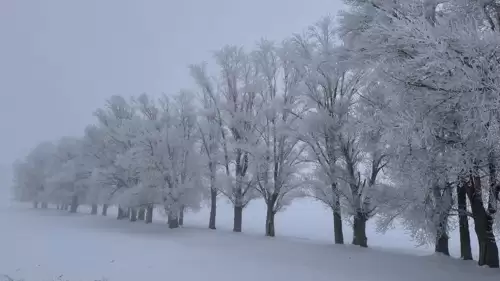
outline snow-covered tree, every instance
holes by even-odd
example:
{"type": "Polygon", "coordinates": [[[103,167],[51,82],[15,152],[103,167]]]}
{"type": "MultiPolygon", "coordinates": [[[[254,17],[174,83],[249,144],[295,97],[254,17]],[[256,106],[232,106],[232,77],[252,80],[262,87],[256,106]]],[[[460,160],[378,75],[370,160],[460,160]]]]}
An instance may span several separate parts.
{"type": "MultiPolygon", "coordinates": [[[[23,202],[29,201],[33,202],[33,207],[38,208],[41,200],[43,200],[44,194],[47,188],[46,181],[54,161],[53,160],[54,145],[49,142],[44,142],[35,147],[27,156],[23,161],[16,161],[13,166],[13,193],[16,199],[23,202]]],[[[46,201],[42,201],[42,207],[46,207],[46,201]]]]}
{"type": "Polygon", "coordinates": [[[42,142],[33,149],[27,156],[24,162],[15,169],[15,179],[22,191],[22,198],[33,201],[34,207],[38,207],[38,203],[41,203],[41,208],[47,208],[50,198],[50,190],[48,180],[52,172],[54,166],[57,159],[54,158],[54,154],[56,149],[53,143],[49,142],[42,142]]]}
{"type": "Polygon", "coordinates": [[[363,93],[373,91],[372,87],[365,78],[366,69],[349,64],[349,52],[338,43],[332,18],[326,17],[309,28],[305,35],[297,35],[291,40],[295,45],[296,61],[295,66],[305,75],[302,95],[309,111],[301,117],[304,128],[301,138],[308,144],[308,155],[313,164],[310,176],[310,195],[330,207],[334,214],[335,243],[343,243],[341,208],[345,209],[347,216],[353,220],[353,244],[367,247],[366,222],[376,213],[376,198],[380,188],[378,178],[381,171],[388,161],[387,146],[384,140],[386,132],[382,123],[378,121],[378,113],[372,110],[372,105],[366,101],[363,93]]]}
{"type": "Polygon", "coordinates": [[[62,200],[66,204],[70,204],[70,212],[75,213],[79,205],[81,204],[88,189],[90,174],[84,167],[84,160],[82,156],[82,143],[81,139],[74,137],[63,137],[57,142],[54,156],[56,162],[52,169],[52,172],[47,180],[51,196],[55,196],[58,200],[62,200]]]}
{"type": "Polygon", "coordinates": [[[243,210],[249,202],[256,197],[255,186],[255,178],[249,173],[250,161],[250,152],[257,141],[255,132],[256,128],[254,122],[259,107],[263,102],[259,100],[258,89],[256,84],[257,70],[247,54],[243,49],[235,46],[226,46],[216,53],[215,58],[220,71],[218,89],[221,93],[220,106],[220,119],[225,174],[221,175],[219,183],[221,193],[225,195],[232,203],[234,207],[234,220],[233,231],[241,233],[243,210]]]}
{"type": "Polygon", "coordinates": [[[447,229],[450,206],[450,191],[453,185],[464,186],[469,199],[476,232],[480,244],[479,263],[498,268],[498,252],[492,227],[498,196],[496,149],[498,145],[498,95],[499,83],[498,44],[500,40],[493,18],[495,4],[464,1],[428,1],[349,1],[353,8],[342,15],[340,29],[344,44],[352,54],[351,63],[371,70],[376,79],[387,87],[389,105],[386,112],[386,119],[391,121],[392,147],[397,149],[400,163],[405,163],[408,169],[404,170],[395,166],[393,172],[406,174],[406,178],[416,179],[420,176],[423,180],[419,188],[409,182],[405,187],[398,184],[400,193],[411,191],[418,199],[411,205],[433,221],[431,228],[428,224],[421,226],[436,237],[437,251],[447,253],[447,229]],[[483,193],[488,194],[488,200],[483,202],[483,193]]]}
{"type": "Polygon", "coordinates": [[[38,207],[38,203],[35,199],[35,195],[34,190],[30,187],[29,178],[30,180],[29,174],[28,163],[24,160],[16,160],[12,166],[12,177],[13,181],[12,186],[12,194],[14,195],[14,199],[18,201],[23,202],[32,201],[35,208],[38,207]]]}
{"type": "Polygon", "coordinates": [[[301,142],[296,132],[299,128],[299,121],[303,108],[300,103],[300,99],[297,91],[302,77],[293,64],[294,54],[288,41],[278,48],[272,41],[262,40],[252,54],[253,62],[258,71],[258,77],[261,89],[261,97],[263,105],[257,118],[256,132],[258,140],[251,149],[251,157],[253,171],[256,181],[256,188],[267,205],[265,233],[268,236],[275,236],[275,214],[280,211],[294,199],[304,194],[301,188],[303,183],[301,173],[304,168],[304,154],[305,144],[301,142]]]}
{"type": "MultiPolygon", "coordinates": [[[[135,140],[140,152],[143,146],[149,144],[148,140],[153,141],[150,134],[158,132],[161,127],[161,112],[156,101],[147,95],[143,94],[134,100],[134,104],[142,120],[141,122],[137,122],[140,127],[135,140]]],[[[141,206],[139,210],[138,217],[140,220],[144,219],[146,223],[152,223],[154,204],[162,204],[161,200],[156,200],[157,190],[155,186],[149,186],[146,177],[146,181],[142,181],[138,191],[135,194],[136,205],[141,206]]],[[[142,168],[143,161],[136,161],[132,160],[131,164],[133,169],[138,169],[141,178],[144,178],[148,171],[142,168]]],[[[136,150],[132,150],[130,156],[135,157],[132,155],[138,151],[136,150]]],[[[145,155],[151,155],[152,151],[150,153],[145,155]]]]}
{"type": "MultiPolygon", "coordinates": [[[[191,75],[201,92],[202,107],[197,125],[200,141],[202,155],[206,165],[207,174],[202,182],[208,182],[207,186],[210,192],[210,204],[209,229],[216,229],[217,198],[219,193],[217,185],[217,172],[220,165],[225,162],[224,168],[229,166],[229,162],[227,149],[227,145],[224,141],[226,140],[226,135],[222,121],[222,117],[220,103],[220,94],[215,88],[214,83],[207,74],[206,63],[202,63],[197,65],[190,65],[190,71],[191,75]],[[222,147],[224,147],[224,153],[222,153],[222,147]]],[[[229,171],[227,167],[226,170],[229,171]]]]}
{"type": "Polygon", "coordinates": [[[167,212],[170,228],[177,228],[181,223],[184,207],[198,208],[201,200],[201,194],[199,184],[199,155],[194,153],[196,141],[195,133],[196,117],[196,111],[193,105],[193,100],[187,92],[182,92],[172,98],[165,96],[161,99],[158,106],[153,101],[149,101],[146,96],[140,96],[139,101],[142,107],[141,112],[148,119],[143,119],[137,134],[133,141],[132,147],[121,160],[121,164],[124,168],[136,170],[139,176],[139,184],[127,192],[129,197],[139,201],[133,204],[162,204],[167,212]],[[155,202],[150,201],[156,198],[155,202]]]}
{"type": "Polygon", "coordinates": [[[92,214],[97,214],[97,205],[102,203],[102,215],[107,215],[108,205],[112,191],[112,188],[104,182],[100,181],[99,174],[101,171],[112,165],[113,155],[110,155],[110,150],[107,149],[106,136],[106,131],[98,126],[94,125],[90,125],[85,128],[83,140],[82,141],[82,152],[83,164],[82,168],[86,170],[86,172],[90,174],[89,181],[89,185],[85,199],[87,203],[92,204],[92,214]]]}
{"type": "MultiPolygon", "coordinates": [[[[106,103],[105,108],[97,110],[94,114],[97,118],[99,122],[99,128],[105,131],[104,142],[110,157],[108,165],[95,171],[94,175],[96,180],[106,185],[113,187],[109,197],[116,198],[115,202],[128,204],[124,198],[125,202],[120,202],[123,194],[127,188],[131,188],[136,186],[138,182],[138,175],[136,171],[123,166],[119,161],[132,146],[132,140],[136,133],[135,128],[137,127],[132,126],[137,117],[134,107],[121,96],[112,96],[106,103]]],[[[127,212],[119,206],[118,219],[122,219],[127,217],[127,212]]]]}
{"type": "Polygon", "coordinates": [[[331,19],[327,18],[310,28],[306,34],[294,36],[291,40],[295,46],[297,61],[295,65],[304,75],[304,85],[302,91],[303,97],[309,110],[302,117],[301,139],[308,145],[308,157],[312,163],[310,180],[310,195],[326,205],[332,209],[334,219],[335,243],[340,244],[344,243],[342,227],[341,200],[337,167],[339,163],[339,134],[341,130],[345,129],[354,94],[357,89],[356,76],[350,78],[347,69],[342,68],[337,63],[339,57],[335,49],[335,38],[331,19]]]}

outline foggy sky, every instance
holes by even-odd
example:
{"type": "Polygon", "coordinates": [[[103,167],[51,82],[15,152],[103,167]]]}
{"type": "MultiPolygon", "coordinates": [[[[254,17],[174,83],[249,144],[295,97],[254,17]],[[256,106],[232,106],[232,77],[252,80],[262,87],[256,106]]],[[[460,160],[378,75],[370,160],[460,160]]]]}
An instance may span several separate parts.
{"type": "Polygon", "coordinates": [[[117,94],[129,96],[145,92],[153,95],[176,92],[180,89],[193,87],[186,65],[211,59],[211,52],[227,44],[250,46],[261,37],[280,40],[295,32],[299,32],[322,16],[336,13],[340,6],[340,0],[131,0],[0,0],[0,169],[10,166],[14,160],[25,155],[34,145],[43,140],[53,140],[66,135],[81,135],[85,126],[94,121],[92,114],[110,95],[117,94]]]}

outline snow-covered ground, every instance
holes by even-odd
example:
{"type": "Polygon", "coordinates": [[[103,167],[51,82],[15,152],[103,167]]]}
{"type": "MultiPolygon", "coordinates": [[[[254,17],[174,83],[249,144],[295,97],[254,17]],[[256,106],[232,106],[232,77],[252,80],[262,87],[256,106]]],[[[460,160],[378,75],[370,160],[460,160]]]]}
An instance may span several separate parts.
{"type": "MultiPolygon", "coordinates": [[[[186,226],[182,229],[170,230],[160,220],[150,225],[115,220],[112,213],[109,217],[91,216],[84,213],[72,214],[52,209],[46,210],[35,210],[26,205],[13,204],[0,207],[0,274],[8,274],[11,278],[29,281],[43,281],[58,280],[83,281],[105,279],[112,281],[145,280],[149,281],[162,280],[267,281],[300,281],[304,280],[357,281],[468,280],[500,280],[500,271],[477,267],[475,262],[467,262],[428,254],[432,253],[429,248],[414,249],[414,245],[405,234],[395,230],[383,235],[369,231],[369,243],[373,249],[361,249],[356,247],[331,245],[332,222],[329,213],[316,204],[305,200],[296,203],[277,218],[277,234],[283,237],[273,238],[263,237],[263,213],[258,202],[250,205],[245,214],[244,225],[245,234],[230,233],[232,219],[229,205],[221,203],[219,207],[218,222],[219,229],[215,232],[205,229],[208,213],[204,211],[186,216],[186,226]]],[[[457,253],[457,242],[451,239],[452,253],[457,253]]],[[[350,231],[346,230],[346,242],[351,239],[350,231]]],[[[163,219],[157,214],[156,219],[163,219]]]]}

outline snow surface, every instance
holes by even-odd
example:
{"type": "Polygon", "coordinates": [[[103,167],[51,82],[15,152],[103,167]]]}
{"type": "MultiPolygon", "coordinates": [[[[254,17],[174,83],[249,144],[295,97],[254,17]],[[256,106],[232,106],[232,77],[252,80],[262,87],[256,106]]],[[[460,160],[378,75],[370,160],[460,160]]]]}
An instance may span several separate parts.
{"type": "MultiPolygon", "coordinates": [[[[332,224],[329,213],[316,204],[303,200],[292,205],[288,210],[277,217],[277,235],[288,237],[269,238],[263,237],[263,213],[259,202],[251,204],[244,214],[244,235],[230,232],[232,220],[229,205],[220,202],[218,212],[218,231],[205,230],[208,215],[206,210],[186,216],[186,225],[183,229],[169,230],[158,213],[154,224],[148,225],[139,222],[117,221],[112,210],[109,217],[93,216],[84,213],[87,208],[81,208],[81,214],[72,214],[52,209],[47,210],[31,209],[29,205],[13,204],[0,206],[0,274],[6,274],[13,278],[27,281],[64,280],[76,281],[101,280],[117,281],[140,280],[183,280],[280,281],[325,280],[334,281],[451,280],[500,280],[500,270],[476,267],[475,262],[467,262],[429,254],[433,252],[428,248],[415,249],[413,243],[400,231],[392,231],[385,235],[368,232],[370,249],[362,249],[352,246],[339,246],[331,245],[332,224]]],[[[346,228],[346,242],[351,240],[351,233],[346,228]]],[[[452,240],[452,252],[457,253],[457,244],[452,240]]]]}

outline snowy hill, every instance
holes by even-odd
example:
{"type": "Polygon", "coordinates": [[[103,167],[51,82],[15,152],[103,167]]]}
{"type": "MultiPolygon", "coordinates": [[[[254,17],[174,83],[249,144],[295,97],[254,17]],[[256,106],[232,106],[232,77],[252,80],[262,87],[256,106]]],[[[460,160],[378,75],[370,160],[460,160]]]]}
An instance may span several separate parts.
{"type": "MultiPolygon", "coordinates": [[[[0,235],[0,274],[7,274],[15,279],[34,280],[58,280],[82,281],[104,279],[109,281],[170,280],[264,281],[269,280],[277,281],[328,280],[342,281],[443,280],[499,280],[500,274],[498,270],[477,267],[474,262],[466,262],[439,256],[419,256],[372,249],[363,249],[352,246],[334,246],[318,237],[308,240],[281,237],[272,239],[257,235],[259,220],[254,220],[256,213],[247,212],[245,223],[247,233],[235,234],[225,230],[231,226],[221,216],[218,231],[204,230],[203,212],[186,217],[188,227],[170,231],[164,223],[158,221],[151,225],[116,220],[112,215],[108,217],[92,216],[81,213],[73,215],[52,209],[46,210],[35,210],[23,205],[16,206],[0,209],[0,220],[4,223],[0,235]]],[[[392,245],[393,249],[406,243],[406,250],[410,250],[412,245],[405,236],[393,236],[382,240],[370,233],[371,243],[380,247],[392,245]]],[[[319,228],[312,219],[308,225],[299,227],[287,218],[283,218],[278,225],[287,236],[299,236],[299,231],[290,234],[290,230],[310,227],[312,231],[328,233],[319,228]]],[[[305,211],[296,206],[295,213],[305,211]]],[[[325,218],[316,213],[319,221],[325,218]]],[[[417,253],[422,254],[427,251],[422,249],[417,253]]]]}

